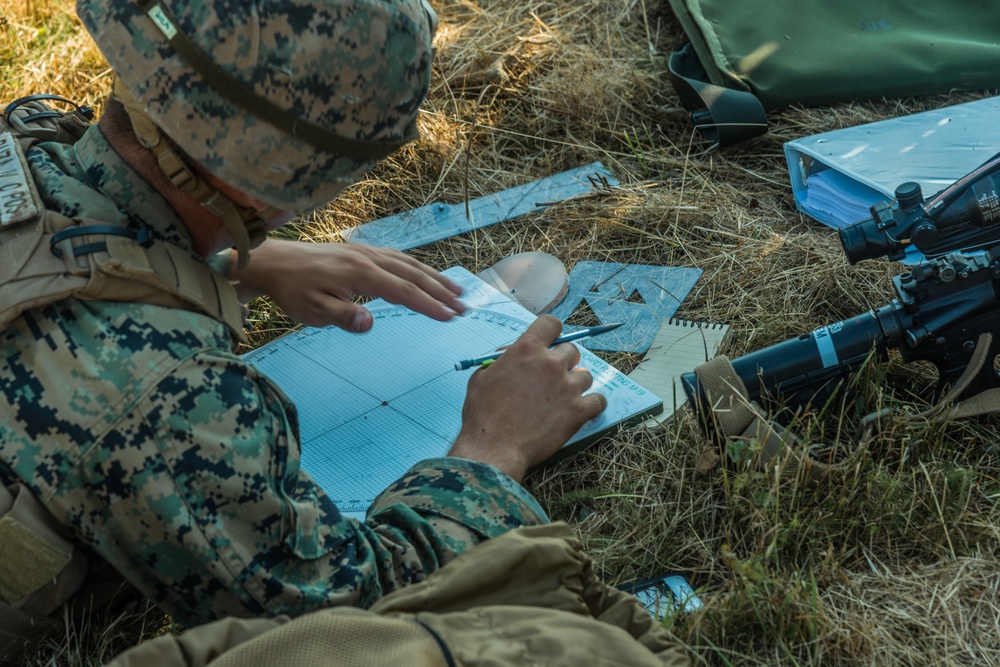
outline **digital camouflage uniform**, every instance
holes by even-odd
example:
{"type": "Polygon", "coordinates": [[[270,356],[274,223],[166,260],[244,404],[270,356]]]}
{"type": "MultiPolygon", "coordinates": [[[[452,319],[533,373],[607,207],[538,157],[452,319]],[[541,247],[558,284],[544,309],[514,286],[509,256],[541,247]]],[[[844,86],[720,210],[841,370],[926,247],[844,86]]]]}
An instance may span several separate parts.
{"type": "MultiPolygon", "coordinates": [[[[149,305],[69,300],[26,313],[2,334],[0,352],[0,475],[7,484],[21,479],[73,533],[184,624],[227,615],[297,614],[320,607],[341,604],[370,605],[386,592],[421,578],[472,545],[516,526],[544,522],[544,513],[524,489],[490,466],[450,457],[420,463],[379,497],[364,524],[345,518],[299,467],[298,427],[294,407],[275,385],[232,353],[231,335],[222,323],[190,311],[149,305]]],[[[44,143],[28,153],[32,171],[47,206],[67,214],[131,227],[146,226],[159,238],[189,248],[187,232],[170,207],[119,159],[95,126],[73,147],[44,143]]]]}
{"type": "MultiPolygon", "coordinates": [[[[386,593],[421,579],[473,545],[517,526],[546,522],[542,509],[520,486],[491,466],[451,457],[419,462],[375,501],[364,524],[345,518],[299,467],[298,427],[294,407],[275,385],[232,353],[232,335],[222,323],[192,311],[144,304],[68,299],[26,312],[0,334],[0,483],[24,482],[70,532],[185,625],[229,615],[299,614],[330,605],[369,606],[386,593]]],[[[27,153],[31,174],[46,208],[82,222],[151,230],[155,237],[190,251],[189,233],[168,204],[113,151],[97,127],[93,126],[75,146],[42,142],[27,153]]]]}

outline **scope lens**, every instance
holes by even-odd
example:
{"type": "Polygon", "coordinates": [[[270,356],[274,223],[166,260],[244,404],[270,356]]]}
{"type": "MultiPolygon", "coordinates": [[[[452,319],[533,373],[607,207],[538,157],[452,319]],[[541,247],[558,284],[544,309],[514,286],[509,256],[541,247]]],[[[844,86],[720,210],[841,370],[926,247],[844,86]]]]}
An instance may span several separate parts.
{"type": "Polygon", "coordinates": [[[893,250],[894,244],[884,231],[879,229],[875,219],[867,219],[839,229],[839,236],[845,255],[850,263],[854,264],[867,259],[872,259],[891,254],[893,250]]]}

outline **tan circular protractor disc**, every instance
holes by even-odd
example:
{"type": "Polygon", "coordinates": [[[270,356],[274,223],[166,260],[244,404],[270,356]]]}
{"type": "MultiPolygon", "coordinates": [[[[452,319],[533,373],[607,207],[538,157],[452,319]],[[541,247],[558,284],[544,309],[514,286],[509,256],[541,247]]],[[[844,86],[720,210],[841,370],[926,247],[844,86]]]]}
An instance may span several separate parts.
{"type": "Polygon", "coordinates": [[[493,266],[479,273],[478,277],[508,296],[535,315],[546,313],[554,307],[568,292],[568,274],[562,262],[557,258],[549,254],[540,252],[524,252],[505,258],[493,266]]]}

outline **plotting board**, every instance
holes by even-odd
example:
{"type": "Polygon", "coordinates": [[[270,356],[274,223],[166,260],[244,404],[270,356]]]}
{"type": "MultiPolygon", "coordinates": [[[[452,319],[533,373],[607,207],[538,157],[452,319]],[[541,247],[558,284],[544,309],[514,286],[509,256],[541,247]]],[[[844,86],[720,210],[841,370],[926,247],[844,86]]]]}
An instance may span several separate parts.
{"type": "MultiPolygon", "coordinates": [[[[466,314],[443,323],[378,300],[367,305],[376,321],[369,332],[355,335],[333,327],[301,329],[245,355],[245,359],[274,380],[296,404],[299,412],[302,466],[346,514],[363,515],[375,496],[421,459],[446,455],[460,428],[462,407],[471,371],[455,371],[454,364],[459,360],[479,356],[514,341],[536,317],[463,269],[454,267],[444,273],[466,289],[462,299],[470,309],[466,314]]],[[[608,397],[608,410],[587,424],[565,445],[560,455],[575,451],[620,425],[639,421],[662,406],[660,399],[582,347],[582,364],[594,374],[594,389],[608,397]]]]}

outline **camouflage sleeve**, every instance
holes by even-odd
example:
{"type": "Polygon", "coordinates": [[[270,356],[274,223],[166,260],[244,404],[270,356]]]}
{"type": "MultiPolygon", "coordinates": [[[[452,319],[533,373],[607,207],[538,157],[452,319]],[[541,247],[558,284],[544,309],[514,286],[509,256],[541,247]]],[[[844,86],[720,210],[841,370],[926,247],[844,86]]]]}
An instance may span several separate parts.
{"type": "Polygon", "coordinates": [[[533,496],[511,478],[490,465],[461,458],[445,457],[425,460],[415,465],[380,495],[369,509],[366,524],[379,530],[398,525],[406,525],[408,518],[418,516],[420,521],[429,523],[446,546],[450,558],[487,539],[493,538],[515,527],[548,523],[548,518],[533,496]]]}
{"type": "MultiPolygon", "coordinates": [[[[145,388],[113,424],[104,422],[105,435],[71,467],[67,463],[67,477],[46,503],[76,534],[185,626],[225,616],[299,615],[320,608],[338,605],[370,606],[383,595],[422,579],[470,547],[516,526],[547,522],[542,510],[526,491],[493,467],[457,458],[432,459],[416,465],[381,495],[364,524],[344,516],[299,466],[298,424],[294,407],[275,384],[237,357],[221,350],[203,349],[170,367],[159,366],[144,378],[145,388]]],[[[128,362],[143,364],[141,351],[128,362]]]]}

